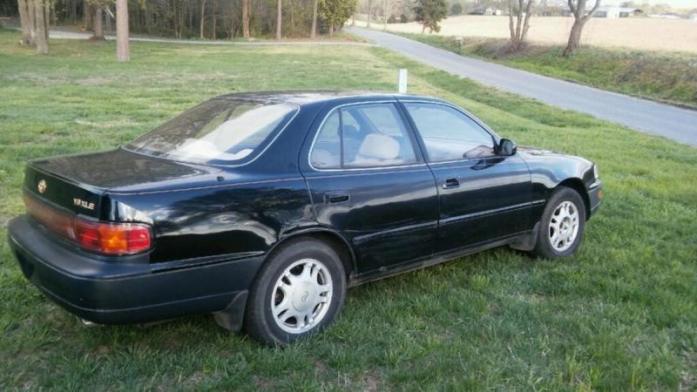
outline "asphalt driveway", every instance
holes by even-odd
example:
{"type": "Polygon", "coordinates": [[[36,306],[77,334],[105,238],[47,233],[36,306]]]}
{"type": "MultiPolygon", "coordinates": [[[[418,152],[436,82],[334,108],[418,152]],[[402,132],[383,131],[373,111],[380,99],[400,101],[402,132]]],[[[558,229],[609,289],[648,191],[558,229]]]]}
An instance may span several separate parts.
{"type": "Polygon", "coordinates": [[[399,53],[410,58],[441,70],[510,92],[535,99],[551,105],[589,114],[601,119],[612,121],[646,133],[663,136],[682,143],[697,146],[697,111],[686,109],[589,87],[528,72],[460,55],[396,35],[365,28],[350,27],[348,32],[373,41],[379,45],[399,53]]]}

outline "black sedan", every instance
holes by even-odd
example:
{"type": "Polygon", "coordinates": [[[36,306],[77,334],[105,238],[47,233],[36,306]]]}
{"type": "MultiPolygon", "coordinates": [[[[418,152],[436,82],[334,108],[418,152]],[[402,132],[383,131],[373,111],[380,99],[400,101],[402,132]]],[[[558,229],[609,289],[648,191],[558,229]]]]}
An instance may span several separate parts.
{"type": "Polygon", "coordinates": [[[602,185],[595,165],[587,159],[520,147],[496,135],[487,125],[459,107],[437,99],[411,95],[290,92],[225,95],[200,104],[127,145],[112,151],[38,159],[27,164],[23,193],[27,212],[9,223],[9,242],[25,276],[51,299],[88,322],[107,324],[148,322],[187,314],[212,312],[219,325],[231,330],[245,329],[252,337],[269,344],[285,344],[325,328],[339,313],[349,286],[505,245],[549,259],[574,254],[582,241],[584,226],[600,204],[602,185]]]}

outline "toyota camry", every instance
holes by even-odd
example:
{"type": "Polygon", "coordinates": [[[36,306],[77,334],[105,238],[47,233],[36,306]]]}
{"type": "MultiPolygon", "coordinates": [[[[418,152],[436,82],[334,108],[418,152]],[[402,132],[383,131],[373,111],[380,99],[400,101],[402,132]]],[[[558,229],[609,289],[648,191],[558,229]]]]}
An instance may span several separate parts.
{"type": "Polygon", "coordinates": [[[27,164],[23,191],[26,213],[9,222],[9,242],[25,277],[52,300],[86,321],[103,324],[141,323],[199,313],[212,313],[219,326],[246,333],[266,344],[283,345],[325,329],[341,310],[348,287],[442,262],[495,247],[506,246],[550,260],[574,254],[582,242],[585,224],[600,205],[603,190],[596,165],[584,158],[522,147],[499,135],[471,113],[443,100],[422,96],[367,93],[285,92],[232,94],[213,98],[187,111],[128,144],[114,150],[33,160],[27,164]]]}

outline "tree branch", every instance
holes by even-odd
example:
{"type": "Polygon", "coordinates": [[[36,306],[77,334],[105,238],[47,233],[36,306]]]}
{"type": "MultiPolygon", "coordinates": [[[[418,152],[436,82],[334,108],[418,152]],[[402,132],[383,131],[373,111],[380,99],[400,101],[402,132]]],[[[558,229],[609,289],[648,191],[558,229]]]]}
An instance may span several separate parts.
{"type": "Polygon", "coordinates": [[[600,6],[601,0],[596,0],[595,4],[591,10],[583,17],[584,21],[584,22],[591,18],[592,16],[599,7],[600,6]]]}
{"type": "Polygon", "coordinates": [[[578,16],[576,14],[576,7],[574,5],[574,0],[568,0],[568,4],[571,11],[574,15],[574,16],[578,16]]]}

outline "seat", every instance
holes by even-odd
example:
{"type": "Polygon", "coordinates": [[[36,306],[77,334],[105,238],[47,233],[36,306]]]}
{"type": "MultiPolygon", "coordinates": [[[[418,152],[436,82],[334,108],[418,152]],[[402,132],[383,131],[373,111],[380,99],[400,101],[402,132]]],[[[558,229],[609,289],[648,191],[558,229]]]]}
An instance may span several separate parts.
{"type": "Polygon", "coordinates": [[[400,144],[395,138],[379,133],[371,133],[364,138],[354,160],[349,165],[362,167],[369,166],[382,166],[396,164],[400,164],[404,161],[400,157],[400,144]]]}

